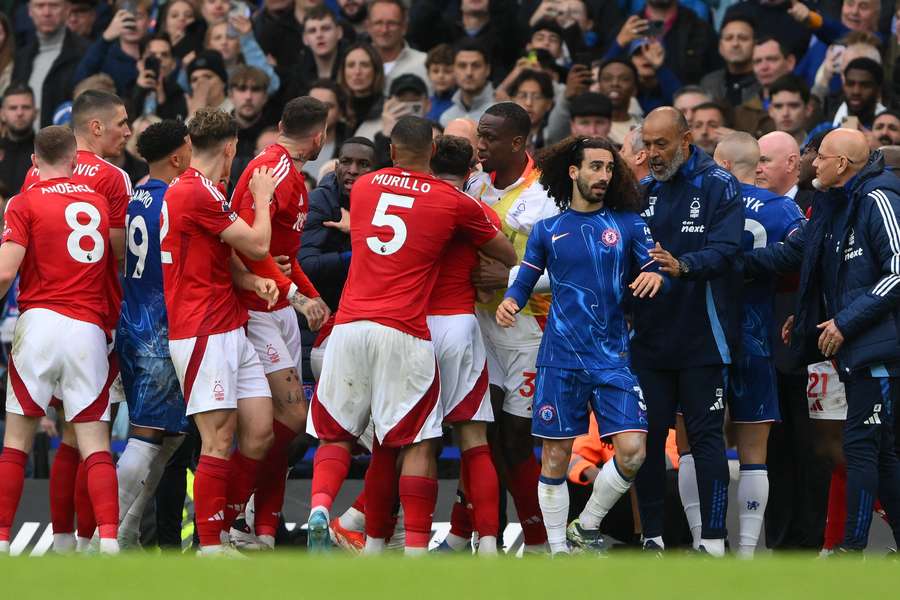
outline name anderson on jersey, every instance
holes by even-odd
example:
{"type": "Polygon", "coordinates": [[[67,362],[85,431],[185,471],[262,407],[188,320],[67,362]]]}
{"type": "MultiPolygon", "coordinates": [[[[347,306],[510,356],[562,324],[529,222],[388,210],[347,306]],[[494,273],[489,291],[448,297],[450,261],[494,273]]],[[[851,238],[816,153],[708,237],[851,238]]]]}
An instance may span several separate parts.
{"type": "Polygon", "coordinates": [[[70,193],[81,192],[94,193],[94,190],[88,186],[83,184],[59,183],[51,186],[40,188],[42,193],[42,194],[53,193],[63,194],[70,193]]]}

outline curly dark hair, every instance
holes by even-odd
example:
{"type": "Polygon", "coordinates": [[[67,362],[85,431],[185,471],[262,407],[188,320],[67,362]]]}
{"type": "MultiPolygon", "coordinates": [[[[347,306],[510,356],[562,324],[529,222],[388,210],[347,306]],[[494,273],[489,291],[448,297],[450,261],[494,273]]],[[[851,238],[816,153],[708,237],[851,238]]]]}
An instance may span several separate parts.
{"type": "Polygon", "coordinates": [[[584,149],[602,149],[610,152],[614,160],[613,175],[604,198],[604,205],[615,211],[628,212],[639,212],[641,207],[641,198],[637,183],[631,169],[622,159],[612,143],[603,138],[583,138],[569,137],[541,151],[535,159],[537,168],[541,171],[540,182],[553,198],[561,211],[567,209],[571,201],[573,192],[573,182],[569,175],[569,167],[574,165],[580,168],[584,158],[584,149]]]}

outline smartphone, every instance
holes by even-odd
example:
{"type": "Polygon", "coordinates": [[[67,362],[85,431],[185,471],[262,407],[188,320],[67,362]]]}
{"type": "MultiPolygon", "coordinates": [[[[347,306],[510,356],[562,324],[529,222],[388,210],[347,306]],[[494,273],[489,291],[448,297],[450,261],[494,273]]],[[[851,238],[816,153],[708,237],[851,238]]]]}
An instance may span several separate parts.
{"type": "Polygon", "coordinates": [[[648,24],[647,28],[645,32],[645,36],[649,38],[662,38],[663,36],[664,22],[661,20],[650,20],[648,24]]]}
{"type": "MultiPolygon", "coordinates": [[[[233,0],[230,4],[231,7],[228,14],[229,18],[234,17],[241,17],[250,18],[252,13],[250,8],[246,3],[233,0]]],[[[231,38],[236,38],[240,37],[239,32],[233,27],[229,20],[227,27],[227,31],[226,35],[231,38]]]]}
{"type": "Polygon", "coordinates": [[[422,102],[403,102],[404,109],[403,114],[406,115],[420,116],[424,116],[424,106],[422,102]]]}
{"type": "Polygon", "coordinates": [[[847,116],[843,118],[841,123],[843,128],[846,128],[855,130],[859,130],[859,118],[856,116],[847,116]]]}
{"type": "Polygon", "coordinates": [[[153,55],[149,55],[144,60],[144,69],[153,73],[155,79],[158,79],[159,77],[161,65],[159,58],[153,55]]]}
{"type": "Polygon", "coordinates": [[[834,71],[840,72],[842,63],[842,56],[846,49],[846,45],[832,45],[831,57],[833,62],[832,64],[834,71]]]}
{"type": "Polygon", "coordinates": [[[132,20],[123,23],[123,27],[124,27],[132,31],[136,29],[136,24],[134,20],[137,14],[137,3],[133,0],[124,0],[119,4],[120,10],[126,11],[132,16],[132,20]]]}

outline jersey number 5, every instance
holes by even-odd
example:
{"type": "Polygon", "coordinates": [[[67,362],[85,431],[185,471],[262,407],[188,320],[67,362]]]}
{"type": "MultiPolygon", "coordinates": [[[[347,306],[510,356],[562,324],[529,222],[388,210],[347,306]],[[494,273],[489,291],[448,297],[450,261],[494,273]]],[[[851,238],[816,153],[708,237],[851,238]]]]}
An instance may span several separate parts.
{"type": "Polygon", "coordinates": [[[98,229],[101,222],[101,216],[97,208],[88,202],[73,202],[67,206],[64,213],[66,222],[72,231],[67,239],[67,249],[71,257],[79,263],[97,263],[103,258],[105,250],[105,242],[98,229]],[[94,246],[89,250],[83,249],[81,243],[83,238],[89,238],[94,246]],[[80,223],[78,219],[79,215],[85,215],[89,218],[86,224],[80,223]]]}
{"type": "Polygon", "coordinates": [[[407,229],[406,224],[400,216],[387,214],[387,210],[393,206],[408,208],[413,207],[414,197],[385,192],[380,197],[371,224],[377,227],[387,227],[391,229],[393,234],[389,240],[383,241],[376,236],[371,236],[366,239],[369,249],[378,254],[386,256],[398,252],[405,242],[407,237],[407,229]]]}

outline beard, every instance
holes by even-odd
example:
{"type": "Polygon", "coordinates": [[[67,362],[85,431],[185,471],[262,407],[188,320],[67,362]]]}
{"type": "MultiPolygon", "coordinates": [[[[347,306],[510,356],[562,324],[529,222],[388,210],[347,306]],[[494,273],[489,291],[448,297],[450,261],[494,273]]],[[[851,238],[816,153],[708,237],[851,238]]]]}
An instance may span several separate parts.
{"type": "Polygon", "coordinates": [[[577,189],[584,200],[591,204],[602,204],[608,187],[603,190],[603,192],[598,195],[593,191],[590,183],[585,179],[580,176],[576,179],[577,189]]]}
{"type": "Polygon", "coordinates": [[[882,146],[886,146],[895,145],[895,143],[893,139],[888,135],[883,135],[879,137],[878,136],[878,141],[882,146]]]}
{"type": "Polygon", "coordinates": [[[664,182],[670,180],[680,168],[685,161],[684,153],[682,147],[679,146],[671,162],[662,173],[658,173],[652,169],[649,171],[655,180],[664,182]]]}
{"type": "Polygon", "coordinates": [[[323,140],[311,147],[309,152],[306,154],[304,162],[308,162],[315,161],[318,157],[324,145],[324,135],[323,140]]]}

